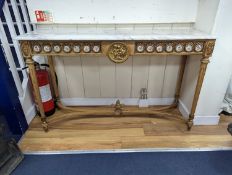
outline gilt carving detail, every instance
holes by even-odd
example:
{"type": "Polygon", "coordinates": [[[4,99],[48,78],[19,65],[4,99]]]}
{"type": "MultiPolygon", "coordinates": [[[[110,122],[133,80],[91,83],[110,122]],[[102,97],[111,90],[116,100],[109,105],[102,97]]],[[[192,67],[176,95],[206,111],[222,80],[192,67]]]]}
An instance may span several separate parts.
{"type": "Polygon", "coordinates": [[[128,59],[129,55],[128,48],[126,44],[120,42],[116,42],[111,44],[108,50],[108,55],[109,59],[116,63],[122,63],[126,61],[128,59]]]}
{"type": "Polygon", "coordinates": [[[23,42],[21,45],[21,50],[24,58],[25,57],[26,58],[31,56],[31,52],[30,47],[28,42],[23,42]]]}
{"type": "Polygon", "coordinates": [[[207,41],[205,44],[204,57],[210,57],[212,55],[214,48],[215,45],[215,41],[207,41]]]}

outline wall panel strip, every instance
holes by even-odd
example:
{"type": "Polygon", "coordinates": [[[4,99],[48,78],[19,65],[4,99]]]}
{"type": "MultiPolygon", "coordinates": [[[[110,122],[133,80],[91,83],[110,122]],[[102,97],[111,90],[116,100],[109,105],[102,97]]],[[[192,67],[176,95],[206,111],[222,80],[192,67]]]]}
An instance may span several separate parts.
{"type": "Polygon", "coordinates": [[[101,57],[103,58],[99,58],[100,72],[100,86],[101,96],[102,98],[111,97],[116,97],[116,64],[109,60],[108,57],[101,57]]]}
{"type": "Polygon", "coordinates": [[[67,57],[65,58],[64,59],[64,64],[66,76],[67,81],[67,85],[69,93],[69,96],[74,98],[77,97],[84,97],[84,86],[83,82],[82,67],[80,57],[67,57]]]}
{"type": "Polygon", "coordinates": [[[167,61],[165,73],[164,80],[162,95],[163,98],[169,98],[174,97],[175,93],[176,85],[178,76],[179,68],[181,61],[181,57],[179,56],[167,56],[167,61]]]}
{"type": "Polygon", "coordinates": [[[162,93],[164,77],[166,64],[166,56],[154,56],[150,57],[149,75],[148,82],[148,97],[151,98],[160,98],[162,97],[162,93]]]}
{"type": "Polygon", "coordinates": [[[58,55],[54,60],[56,72],[58,79],[58,84],[60,96],[64,98],[68,98],[70,97],[67,83],[66,74],[64,66],[64,61],[62,57],[58,57],[58,55]]]}
{"type": "Polygon", "coordinates": [[[122,64],[116,64],[116,97],[124,98],[128,98],[131,97],[131,87],[132,69],[132,57],[129,57],[127,61],[122,64]]]}
{"type": "Polygon", "coordinates": [[[133,66],[132,83],[132,88],[131,97],[134,98],[139,98],[140,96],[140,92],[141,88],[147,88],[148,77],[149,69],[149,65],[150,57],[148,56],[134,56],[133,59],[133,66]]]}
{"type": "Polygon", "coordinates": [[[85,97],[91,98],[92,97],[101,97],[100,88],[100,82],[99,65],[99,59],[101,58],[97,58],[92,56],[84,56],[86,57],[81,57],[83,73],[84,81],[85,93],[85,97]]]}

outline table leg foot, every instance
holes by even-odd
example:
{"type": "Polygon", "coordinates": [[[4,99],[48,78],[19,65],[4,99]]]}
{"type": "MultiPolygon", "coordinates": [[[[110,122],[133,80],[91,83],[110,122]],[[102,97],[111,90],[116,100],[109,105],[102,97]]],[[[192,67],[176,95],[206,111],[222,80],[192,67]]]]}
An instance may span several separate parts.
{"type": "Polygon", "coordinates": [[[193,120],[191,119],[190,118],[187,122],[187,127],[188,131],[190,131],[193,125],[193,120]]]}
{"type": "Polygon", "coordinates": [[[42,126],[44,131],[47,132],[48,132],[49,128],[48,130],[48,124],[46,120],[42,121],[42,126]]]}

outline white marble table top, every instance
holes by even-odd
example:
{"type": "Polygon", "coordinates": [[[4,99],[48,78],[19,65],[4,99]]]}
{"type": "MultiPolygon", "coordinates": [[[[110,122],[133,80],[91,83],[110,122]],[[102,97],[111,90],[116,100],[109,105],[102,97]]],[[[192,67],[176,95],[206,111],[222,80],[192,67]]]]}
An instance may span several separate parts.
{"type": "Polygon", "coordinates": [[[19,40],[72,40],[87,40],[91,41],[112,40],[186,40],[207,39],[216,39],[215,36],[210,35],[196,30],[187,31],[181,30],[169,31],[171,30],[164,30],[160,31],[154,31],[149,33],[143,32],[145,31],[137,32],[107,32],[107,31],[100,33],[86,33],[77,34],[79,33],[63,34],[52,34],[32,33],[18,36],[14,39],[19,40]]]}

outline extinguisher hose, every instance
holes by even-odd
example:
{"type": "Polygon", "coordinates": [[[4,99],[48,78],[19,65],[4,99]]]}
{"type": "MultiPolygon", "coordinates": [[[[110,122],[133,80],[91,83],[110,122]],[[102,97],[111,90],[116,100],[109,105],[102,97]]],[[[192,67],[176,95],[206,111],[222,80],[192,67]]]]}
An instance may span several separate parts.
{"type": "MultiPolygon", "coordinates": [[[[36,67],[40,66],[49,67],[49,65],[47,64],[39,64],[38,62],[34,61],[34,66],[36,67]]],[[[24,70],[28,68],[28,66],[26,66],[21,69],[24,70]]]]}
{"type": "Polygon", "coordinates": [[[49,69],[49,65],[47,64],[40,64],[40,66],[48,67],[49,69]]]}
{"type": "Polygon", "coordinates": [[[28,66],[26,66],[21,69],[24,70],[28,68],[28,66]]]}

